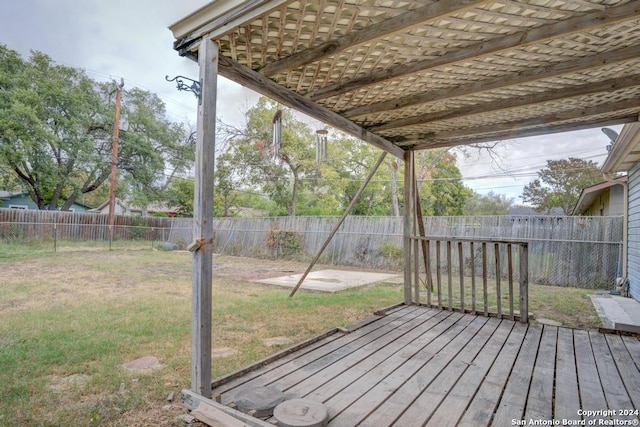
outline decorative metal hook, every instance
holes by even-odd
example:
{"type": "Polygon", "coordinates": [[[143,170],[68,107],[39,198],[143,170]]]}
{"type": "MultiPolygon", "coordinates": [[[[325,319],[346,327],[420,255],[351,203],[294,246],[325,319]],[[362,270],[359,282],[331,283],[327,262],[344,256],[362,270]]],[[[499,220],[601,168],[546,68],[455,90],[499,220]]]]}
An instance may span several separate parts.
{"type": "Polygon", "coordinates": [[[201,83],[192,79],[179,75],[171,79],[170,80],[168,75],[164,77],[168,82],[176,81],[177,89],[180,91],[190,91],[195,94],[196,97],[200,102],[201,98],[201,83]],[[191,85],[188,85],[184,80],[191,82],[191,85]]]}

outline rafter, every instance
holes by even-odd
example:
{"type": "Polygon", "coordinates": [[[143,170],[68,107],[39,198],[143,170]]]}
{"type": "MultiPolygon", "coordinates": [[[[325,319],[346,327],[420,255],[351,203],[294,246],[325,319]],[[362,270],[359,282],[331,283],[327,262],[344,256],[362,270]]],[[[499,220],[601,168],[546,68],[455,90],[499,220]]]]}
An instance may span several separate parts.
{"type": "Polygon", "coordinates": [[[320,100],[407,75],[450,64],[484,56],[515,47],[528,45],[579,32],[584,32],[625,20],[636,17],[640,14],[640,4],[636,2],[631,2],[619,6],[539,27],[526,31],[514,33],[504,37],[480,43],[434,58],[414,62],[375,72],[363,77],[341,82],[321,88],[307,95],[314,101],[320,100]]]}
{"type": "Polygon", "coordinates": [[[487,0],[448,0],[434,3],[388,19],[378,24],[367,27],[359,31],[350,33],[338,39],[329,41],[274,62],[262,68],[259,72],[264,75],[270,77],[282,72],[318,61],[325,57],[353,48],[372,41],[382,39],[398,32],[406,31],[416,26],[422,25],[439,19],[443,16],[449,15],[473,8],[487,2],[487,0]]]}
{"type": "Polygon", "coordinates": [[[554,113],[538,117],[530,121],[530,125],[523,121],[503,123],[498,125],[494,124],[475,127],[463,128],[455,131],[435,132],[422,138],[418,137],[404,141],[400,145],[406,148],[416,149],[441,147],[526,137],[558,132],[566,132],[603,126],[614,125],[637,121],[640,105],[635,98],[622,101],[615,101],[615,110],[611,103],[604,103],[596,106],[580,108],[554,113]],[[627,109],[631,111],[616,118],[607,118],[597,119],[598,116],[605,116],[616,110],[620,111],[627,109]],[[583,122],[585,117],[595,117],[587,123],[583,122]],[[572,120],[579,120],[579,122],[571,123],[572,120]]]}
{"type": "Polygon", "coordinates": [[[344,116],[350,118],[417,105],[429,102],[434,102],[512,86],[528,83],[539,80],[577,72],[631,59],[640,56],[640,45],[634,45],[629,47],[580,58],[569,62],[560,62],[547,66],[533,68],[521,71],[509,77],[502,76],[488,81],[483,80],[475,83],[455,88],[446,88],[395,99],[387,101],[355,108],[340,113],[344,116]]]}
{"type": "Polygon", "coordinates": [[[456,109],[433,113],[423,114],[394,121],[377,126],[369,127],[370,131],[375,132],[438,121],[458,118],[466,116],[513,108],[570,98],[602,92],[609,92],[640,85],[640,75],[633,75],[596,82],[592,82],[582,85],[571,86],[561,90],[555,90],[538,94],[528,94],[515,98],[508,98],[456,109]]]}

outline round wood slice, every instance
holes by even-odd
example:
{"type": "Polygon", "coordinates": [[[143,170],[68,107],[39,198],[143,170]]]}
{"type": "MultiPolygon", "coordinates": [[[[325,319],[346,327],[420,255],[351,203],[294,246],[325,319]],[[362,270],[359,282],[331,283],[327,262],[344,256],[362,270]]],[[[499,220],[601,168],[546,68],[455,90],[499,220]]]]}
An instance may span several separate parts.
{"type": "Polygon", "coordinates": [[[274,410],[273,416],[277,421],[279,427],[321,427],[326,426],[329,418],[328,412],[325,406],[321,403],[307,399],[291,399],[279,404],[274,410]]]}

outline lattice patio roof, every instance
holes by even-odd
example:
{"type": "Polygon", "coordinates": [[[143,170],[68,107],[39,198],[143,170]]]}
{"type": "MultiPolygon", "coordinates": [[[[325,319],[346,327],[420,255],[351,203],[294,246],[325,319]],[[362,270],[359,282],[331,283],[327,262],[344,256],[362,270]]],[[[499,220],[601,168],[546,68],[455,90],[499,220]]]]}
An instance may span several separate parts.
{"type": "Polygon", "coordinates": [[[271,0],[217,0],[170,26],[176,39],[175,48],[180,54],[196,58],[199,43],[204,37],[217,41],[220,47],[219,74],[399,156],[405,150],[458,145],[581,129],[637,121],[640,113],[640,1],[616,0],[271,0]]]}

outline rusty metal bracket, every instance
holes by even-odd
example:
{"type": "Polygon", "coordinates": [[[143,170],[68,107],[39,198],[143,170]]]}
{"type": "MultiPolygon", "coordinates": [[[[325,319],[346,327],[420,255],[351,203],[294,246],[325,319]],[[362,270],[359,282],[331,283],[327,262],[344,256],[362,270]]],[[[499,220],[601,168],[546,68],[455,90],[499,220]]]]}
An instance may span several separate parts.
{"type": "Polygon", "coordinates": [[[199,240],[194,240],[192,243],[187,246],[187,250],[191,252],[195,252],[199,250],[204,247],[207,243],[205,239],[197,239],[199,240]]]}

